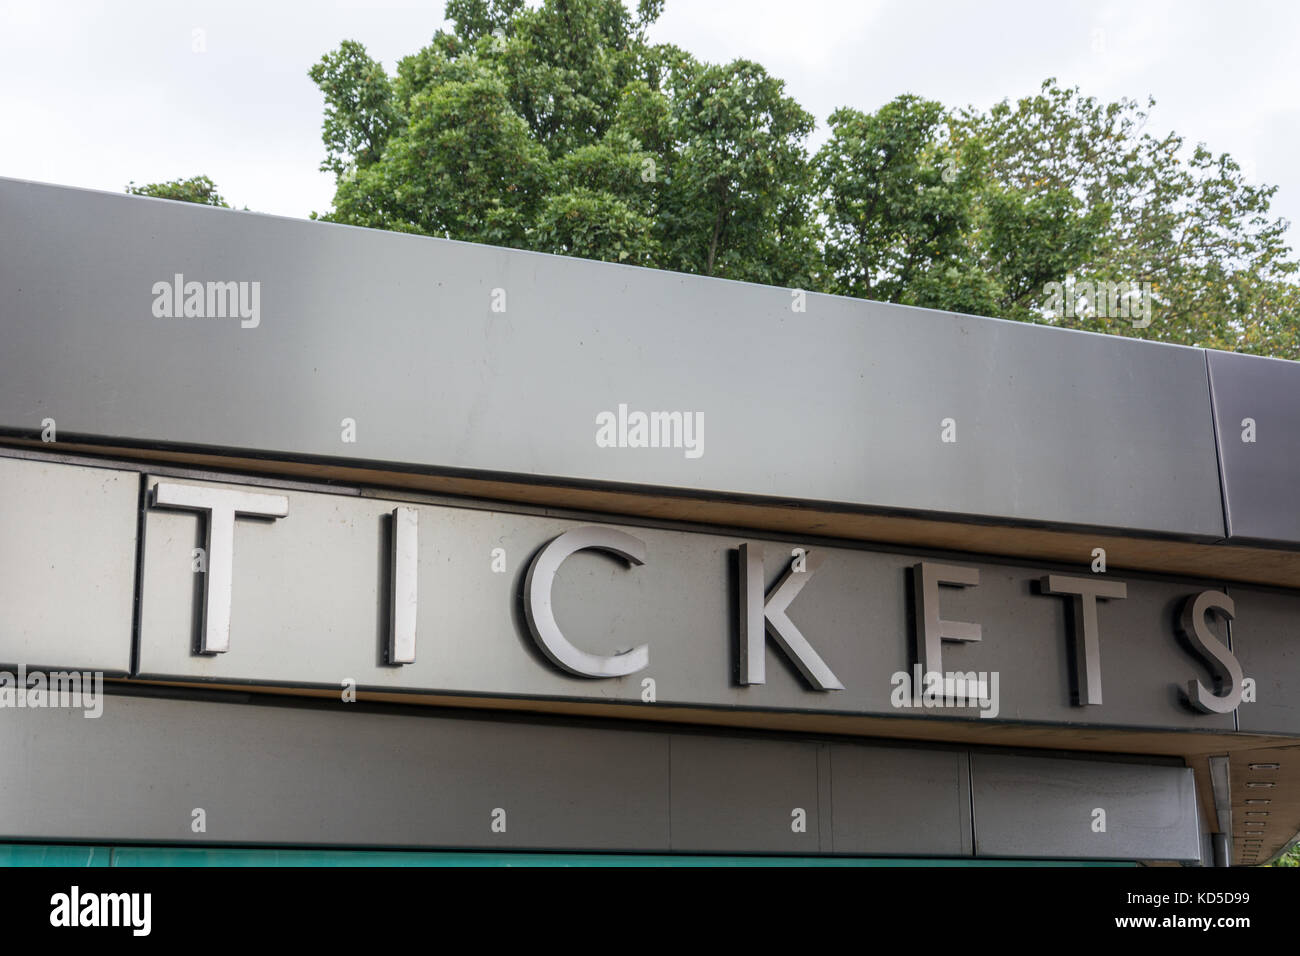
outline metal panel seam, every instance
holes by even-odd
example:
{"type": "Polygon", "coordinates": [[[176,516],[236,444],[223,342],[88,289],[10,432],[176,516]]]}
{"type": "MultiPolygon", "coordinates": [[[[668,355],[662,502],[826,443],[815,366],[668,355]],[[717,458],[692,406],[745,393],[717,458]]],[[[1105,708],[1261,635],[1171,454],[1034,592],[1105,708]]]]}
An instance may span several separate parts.
{"type": "Polygon", "coordinates": [[[1210,421],[1216,458],[1216,467],[1219,477],[1220,496],[1223,519],[1224,536],[1222,543],[1230,542],[1232,537],[1232,528],[1229,497],[1227,487],[1227,478],[1224,462],[1221,434],[1218,425],[1218,417],[1216,408],[1212,369],[1209,350],[1202,350],[1205,365],[1207,389],[1210,409],[1210,421]]]}

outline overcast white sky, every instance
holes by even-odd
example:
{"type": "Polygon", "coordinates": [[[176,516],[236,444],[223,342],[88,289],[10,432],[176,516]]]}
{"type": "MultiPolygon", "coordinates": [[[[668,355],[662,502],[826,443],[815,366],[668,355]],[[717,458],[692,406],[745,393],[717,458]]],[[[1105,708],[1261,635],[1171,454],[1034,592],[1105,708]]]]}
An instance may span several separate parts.
{"type": "MultiPolygon", "coordinates": [[[[1071,2],[958,2],[951,0],[670,0],[651,38],[677,44],[706,60],[755,59],[787,82],[788,92],[817,117],[819,142],[829,113],[842,104],[869,111],[908,91],[954,105],[981,105],[1032,93],[1048,75],[1102,99],[1157,97],[1152,126],[1233,154],[1253,181],[1280,185],[1273,209],[1293,222],[1291,245],[1300,246],[1300,8],[1294,0],[1071,2]]],[[[299,218],[330,207],[333,177],[320,171],[322,100],[306,73],[311,64],[345,38],[357,39],[388,66],[424,45],[442,23],[443,0],[222,0],[213,3],[178,0],[0,0],[0,176],[119,191],[126,185],[207,174],[232,204],[299,218]],[[206,53],[193,52],[195,29],[205,30],[206,53]]]]}

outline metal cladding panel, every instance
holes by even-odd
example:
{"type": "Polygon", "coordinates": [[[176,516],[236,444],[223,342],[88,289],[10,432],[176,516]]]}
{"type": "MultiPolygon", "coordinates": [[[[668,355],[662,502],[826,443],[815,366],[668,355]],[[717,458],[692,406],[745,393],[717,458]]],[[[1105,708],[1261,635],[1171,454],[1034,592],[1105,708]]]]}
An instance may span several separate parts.
{"type": "Polygon", "coordinates": [[[0,179],[0,329],[0,429],[33,432],[50,415],[65,435],[230,449],[593,483],[613,483],[1037,522],[1220,538],[1223,522],[1204,358],[1199,350],[823,295],[809,295],[801,312],[790,290],[478,245],[0,179]],[[261,283],[255,328],[236,318],[157,318],[154,286],[187,281],[261,283]],[[622,406],[630,412],[675,411],[703,417],[697,456],[687,447],[599,447],[595,419],[622,406]],[[957,441],[941,441],[943,421],[952,418],[957,441]],[[343,441],[343,419],[355,421],[355,441],[343,441]]]}
{"type": "MultiPolygon", "coordinates": [[[[1300,642],[1297,628],[1300,624],[1293,593],[1233,586],[1227,590],[1235,605],[1235,615],[1230,625],[1232,652],[1241,665],[1243,676],[1255,681],[1255,700],[1244,699],[1237,711],[1240,731],[1300,736],[1300,697],[1289,687],[1283,675],[1300,668],[1300,642]]],[[[1209,674],[1197,676],[1205,683],[1209,683],[1209,674]]]]}
{"type": "MultiPolygon", "coordinates": [[[[852,548],[812,546],[809,559],[822,558],[789,608],[791,618],[842,684],[843,690],[816,691],[772,640],[764,644],[765,683],[738,683],[736,612],[738,546],[765,547],[764,582],[773,582],[792,562],[792,543],[728,535],[617,525],[645,543],[645,564],[636,568],[594,550],[576,552],[559,567],[551,593],[555,619],[570,642],[593,654],[614,655],[645,645],[648,665],[624,676],[595,679],[565,672],[548,660],[528,632],[523,597],[529,564],[542,547],[565,531],[609,523],[289,489],[285,518],[236,520],[229,651],[195,654],[204,575],[195,574],[192,551],[203,543],[203,521],[197,512],[150,508],[145,519],[138,674],[149,678],[326,686],[471,695],[628,702],[640,707],[651,679],[657,704],[981,719],[978,706],[937,710],[902,707],[896,697],[900,676],[914,674],[910,584],[917,556],[852,548]],[[391,513],[399,503],[419,511],[419,599],[415,661],[400,665],[385,664],[391,513]],[[493,549],[504,555],[505,572],[493,571],[493,549]]],[[[943,589],[939,604],[946,619],[980,623],[983,637],[971,643],[944,643],[941,671],[987,673],[1000,720],[1232,731],[1232,714],[1197,714],[1182,704],[1178,688],[1200,673],[1200,664],[1179,646],[1172,623],[1178,603],[1199,585],[1129,578],[1127,599],[1098,602],[1101,706],[1073,704],[1068,599],[1039,593],[1040,567],[960,560],[981,574],[976,587],[943,589]]],[[[147,482],[272,493],[276,489],[148,476],[147,482]]]]}
{"type": "Polygon", "coordinates": [[[50,669],[71,668],[125,674],[130,669],[134,603],[139,473],[0,457],[0,664],[50,669]]]}
{"type": "Polygon", "coordinates": [[[973,849],[968,752],[962,751],[896,749],[836,743],[830,747],[834,821],[833,844],[836,853],[872,855],[915,853],[940,856],[970,855],[973,849]]]}
{"type": "Polygon", "coordinates": [[[726,739],[674,735],[671,746],[672,849],[712,852],[769,852],[806,854],[819,852],[823,821],[819,812],[818,747],[816,743],[750,739],[726,739]]]}
{"type": "Polygon", "coordinates": [[[16,711],[0,725],[0,747],[11,770],[0,779],[0,833],[5,838],[78,840],[352,845],[664,850],[668,848],[668,738],[663,735],[510,722],[109,696],[98,720],[69,709],[16,711]],[[200,809],[205,829],[194,831],[200,809]]]}
{"type": "MultiPolygon", "coordinates": [[[[292,705],[109,695],[97,720],[72,709],[15,709],[0,725],[0,748],[10,772],[0,776],[0,839],[207,844],[354,846],[423,848],[785,853],[971,856],[970,794],[962,768],[969,755],[784,739],[699,734],[366,708],[343,704],[292,705]],[[832,793],[819,783],[828,748],[841,775],[832,793]],[[795,826],[798,809],[807,810],[805,831],[795,826]]],[[[1188,772],[1162,766],[976,755],[975,829],[983,855],[1136,859],[1196,858],[1198,835],[1188,772]],[[1089,843],[1073,836],[1076,812],[1098,800],[1111,809],[1111,834],[1089,843]]]]}
{"type": "Polygon", "coordinates": [[[1207,353],[1222,472],[1224,498],[1230,539],[1242,543],[1256,542],[1300,545],[1300,363],[1242,354],[1211,351],[1207,353]]]}
{"type": "Polygon", "coordinates": [[[1201,847],[1193,774],[1191,768],[1075,759],[1032,758],[975,752],[970,761],[977,856],[1015,858],[1132,859],[1200,861],[1201,847]]]}

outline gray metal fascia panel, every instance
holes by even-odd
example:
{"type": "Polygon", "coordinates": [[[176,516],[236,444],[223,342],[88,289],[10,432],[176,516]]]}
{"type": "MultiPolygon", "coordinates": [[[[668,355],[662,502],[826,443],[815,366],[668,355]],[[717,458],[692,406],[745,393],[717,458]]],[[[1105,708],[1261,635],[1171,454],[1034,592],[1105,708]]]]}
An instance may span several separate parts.
{"type": "Polygon", "coordinates": [[[679,851],[688,849],[706,852],[767,852],[812,855],[819,851],[819,829],[824,825],[818,804],[818,745],[809,742],[674,735],[671,740],[672,849],[679,851]]]}
{"type": "MultiPolygon", "coordinates": [[[[1256,684],[1253,699],[1244,699],[1237,710],[1238,730],[1243,733],[1259,733],[1300,736],[1300,700],[1289,687],[1283,675],[1300,670],[1300,642],[1296,635],[1297,618],[1294,593],[1232,585],[1227,591],[1234,602],[1234,616],[1230,624],[1231,651],[1241,665],[1243,676],[1256,684]]],[[[1197,677],[1207,684],[1211,683],[1209,673],[1197,677]]]]}
{"type": "Polygon", "coordinates": [[[0,779],[0,838],[201,843],[662,851],[668,849],[667,739],[663,735],[415,714],[349,713],[306,708],[109,696],[97,720],[71,709],[15,710],[0,725],[0,747],[11,770],[0,779]]]}
{"type": "Polygon", "coordinates": [[[1245,354],[1209,351],[1207,357],[1220,458],[1228,533],[1230,542],[1300,545],[1300,363],[1245,354]]]}
{"type": "Polygon", "coordinates": [[[973,844],[969,779],[969,755],[967,751],[893,748],[852,744],[832,744],[832,805],[834,809],[834,846],[837,853],[868,855],[919,854],[955,857],[972,855],[973,844]]]}
{"type": "Polygon", "coordinates": [[[1193,774],[1191,768],[1093,760],[1045,758],[975,752],[971,767],[977,857],[1200,861],[1201,841],[1193,774]]]}
{"type": "Polygon", "coordinates": [[[136,472],[0,457],[0,665],[59,670],[73,669],[125,674],[130,670],[136,578],[138,506],[142,477],[136,472]]]}
{"type": "MultiPolygon", "coordinates": [[[[70,708],[12,710],[0,724],[0,748],[9,771],[0,776],[0,839],[80,842],[627,851],[970,856],[966,752],[840,744],[772,735],[734,736],[403,709],[110,695],[97,719],[70,708]],[[820,802],[817,763],[828,747],[836,751],[834,798],[820,802]],[[806,810],[806,830],[798,828],[795,810],[806,810]]],[[[1200,840],[1189,769],[1147,764],[975,754],[971,776],[980,856],[1197,860],[1200,840]],[[1087,834],[1091,806],[1108,807],[1109,834],[1087,834]]]]}
{"type": "Polygon", "coordinates": [[[486,246],[0,179],[0,429],[32,434],[50,416],[64,435],[592,483],[676,489],[699,495],[737,495],[1217,539],[1224,533],[1203,354],[1200,350],[824,295],[808,295],[804,312],[793,311],[791,290],[486,246]],[[189,282],[260,282],[259,324],[243,329],[238,318],[155,318],[153,286],[180,274],[189,282]],[[689,457],[685,448],[598,447],[596,415],[639,410],[703,415],[702,455],[689,457]],[[956,442],[942,441],[943,420],[955,421],[956,442]],[[343,419],[356,421],[355,442],[343,441],[343,419]],[[492,311],[497,289],[505,294],[506,312],[492,311]]]}

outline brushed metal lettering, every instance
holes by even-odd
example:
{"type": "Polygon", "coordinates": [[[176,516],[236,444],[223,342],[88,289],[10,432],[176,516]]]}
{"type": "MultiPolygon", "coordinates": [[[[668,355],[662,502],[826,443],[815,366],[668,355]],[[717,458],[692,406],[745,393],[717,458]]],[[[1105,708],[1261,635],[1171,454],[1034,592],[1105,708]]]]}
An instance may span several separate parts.
{"type": "Polygon", "coordinates": [[[582,526],[559,535],[538,553],[530,565],[525,582],[525,611],[530,632],[547,658],[563,670],[576,675],[594,678],[622,677],[644,669],[649,664],[648,645],[642,645],[614,655],[605,656],[592,654],[579,649],[564,637],[555,620],[552,598],[554,580],[559,568],[568,557],[580,550],[593,549],[621,557],[631,565],[643,565],[646,559],[646,544],[640,539],[615,529],[596,526],[582,526]]]}
{"type": "Polygon", "coordinates": [[[788,608],[825,559],[819,551],[804,555],[804,570],[797,570],[794,561],[770,592],[764,595],[763,546],[746,543],[739,546],[740,577],[738,601],[739,639],[739,675],[741,685],[765,684],[765,633],[781,648],[812,687],[819,691],[842,690],[843,685],[787,615],[788,608]]]}
{"type": "Polygon", "coordinates": [[[1243,673],[1240,664],[1231,652],[1213,633],[1206,624],[1206,613],[1212,609],[1218,610],[1229,622],[1235,617],[1235,603],[1228,595],[1221,592],[1207,590],[1187,598],[1183,603],[1178,620],[1179,633],[1192,647],[1209,667],[1221,687],[1230,688],[1229,692],[1221,696],[1195,679],[1188,682],[1186,692],[1188,703],[1195,709],[1204,713],[1228,713],[1237,708],[1241,702],[1243,673]]]}
{"type": "Polygon", "coordinates": [[[982,640],[982,629],[979,623],[945,620],[940,617],[939,584],[961,587],[973,587],[979,585],[979,570],[969,567],[928,562],[920,562],[913,567],[915,623],[915,654],[917,662],[921,664],[924,678],[933,673],[943,675],[942,652],[942,641],[961,642],[975,642],[982,640]]]}
{"type": "Polygon", "coordinates": [[[396,507],[392,513],[391,579],[387,661],[395,665],[415,663],[418,602],[418,511],[414,507],[396,507]]]}
{"type": "Polygon", "coordinates": [[[1073,656],[1073,668],[1077,691],[1076,706],[1102,705],[1102,681],[1101,677],[1097,599],[1126,599],[1128,586],[1122,582],[1050,574],[1040,579],[1044,594],[1071,596],[1073,656]]]}
{"type": "Polygon", "coordinates": [[[204,576],[202,619],[199,654],[217,654],[229,651],[233,580],[234,540],[235,519],[240,516],[279,518],[288,515],[288,500],[286,496],[204,486],[159,482],[151,491],[152,507],[198,511],[205,515],[205,543],[207,566],[204,576]]]}

